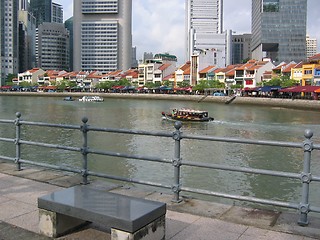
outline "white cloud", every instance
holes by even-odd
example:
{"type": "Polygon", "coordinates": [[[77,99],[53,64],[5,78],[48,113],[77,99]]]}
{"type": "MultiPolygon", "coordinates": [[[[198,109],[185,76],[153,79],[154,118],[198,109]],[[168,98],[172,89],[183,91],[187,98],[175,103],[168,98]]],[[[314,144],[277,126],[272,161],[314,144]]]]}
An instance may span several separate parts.
{"type": "Polygon", "coordinates": [[[162,53],[167,52],[177,56],[180,60],[183,56],[184,52],[184,0],[175,0],[177,1],[167,0],[158,1],[152,0],[141,0],[139,1],[133,1],[133,44],[137,47],[138,59],[142,58],[143,52],[162,53]]]}

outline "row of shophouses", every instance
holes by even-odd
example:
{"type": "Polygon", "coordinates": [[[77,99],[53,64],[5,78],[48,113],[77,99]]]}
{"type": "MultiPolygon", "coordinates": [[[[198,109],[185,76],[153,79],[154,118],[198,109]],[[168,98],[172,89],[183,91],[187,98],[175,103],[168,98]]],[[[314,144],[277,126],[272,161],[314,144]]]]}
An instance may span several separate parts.
{"type": "Polygon", "coordinates": [[[136,69],[132,69],[125,71],[121,70],[107,73],[93,72],[71,72],[51,70],[46,71],[36,68],[20,73],[17,78],[13,79],[13,85],[21,85],[22,82],[27,82],[33,85],[52,87],[56,86],[62,81],[68,81],[75,83],[72,85],[89,90],[93,90],[97,84],[107,81],[118,81],[125,78],[135,87],[142,87],[150,83],[160,86],[165,82],[170,83],[171,87],[179,87],[183,82],[183,86],[195,86],[200,80],[217,80],[225,84],[225,88],[229,88],[233,85],[239,85],[243,88],[253,88],[259,85],[263,81],[268,81],[275,77],[288,76],[292,79],[297,80],[301,86],[311,85],[320,86],[320,53],[308,59],[308,61],[297,63],[293,62],[287,63],[282,63],[276,66],[268,59],[260,61],[254,60],[250,60],[244,64],[230,65],[224,68],[218,68],[214,66],[209,66],[199,69],[197,62],[188,62],[178,67],[175,67],[175,62],[168,60],[163,61],[160,59],[149,60],[142,64],[136,69]]]}

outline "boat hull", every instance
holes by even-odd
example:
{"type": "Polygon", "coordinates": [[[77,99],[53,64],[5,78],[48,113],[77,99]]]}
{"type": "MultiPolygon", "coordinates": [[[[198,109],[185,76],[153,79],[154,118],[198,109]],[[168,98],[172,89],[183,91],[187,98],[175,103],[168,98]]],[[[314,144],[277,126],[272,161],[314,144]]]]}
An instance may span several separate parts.
{"type": "Polygon", "coordinates": [[[175,121],[192,122],[209,122],[214,120],[214,118],[210,117],[197,118],[187,117],[175,116],[171,114],[166,113],[162,113],[162,115],[163,119],[175,121]]]}

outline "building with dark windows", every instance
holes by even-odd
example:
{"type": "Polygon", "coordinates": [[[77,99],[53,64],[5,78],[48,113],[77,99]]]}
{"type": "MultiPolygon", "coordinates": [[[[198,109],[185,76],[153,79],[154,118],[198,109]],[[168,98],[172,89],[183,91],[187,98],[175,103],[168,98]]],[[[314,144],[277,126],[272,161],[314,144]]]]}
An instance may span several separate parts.
{"type": "Polygon", "coordinates": [[[59,23],[63,23],[63,9],[62,5],[56,3],[52,3],[52,10],[51,8],[52,13],[52,17],[51,22],[59,23]]]}
{"type": "Polygon", "coordinates": [[[265,57],[269,58],[276,63],[283,62],[292,62],[290,61],[300,62],[306,58],[306,34],[307,12],[307,0],[252,0],[252,39],[251,46],[253,59],[261,60],[265,57]]]}
{"type": "Polygon", "coordinates": [[[51,22],[52,20],[52,0],[30,0],[30,10],[36,19],[36,25],[37,27],[44,22],[51,22]]]}
{"type": "Polygon", "coordinates": [[[74,71],[98,71],[105,73],[119,69],[124,70],[130,69],[132,60],[132,0],[115,0],[117,1],[103,0],[96,1],[88,0],[74,0],[74,13],[73,17],[74,23],[74,53],[73,60],[74,66],[74,71]]]}
{"type": "Polygon", "coordinates": [[[48,70],[52,69],[57,70],[69,70],[69,31],[65,28],[63,24],[55,23],[43,23],[38,27],[37,40],[37,66],[44,70],[48,70]]]}
{"type": "Polygon", "coordinates": [[[18,5],[18,0],[1,0],[0,3],[0,78],[0,86],[4,85],[8,74],[18,74],[18,40],[19,42],[18,33],[18,9],[19,3],[18,5]]]}
{"type": "Polygon", "coordinates": [[[232,64],[237,64],[247,62],[250,58],[251,60],[251,34],[243,34],[239,35],[232,35],[232,64]]]}
{"type": "Polygon", "coordinates": [[[73,71],[73,17],[71,17],[67,20],[66,20],[64,24],[66,29],[69,31],[69,65],[70,71],[73,71]]]}

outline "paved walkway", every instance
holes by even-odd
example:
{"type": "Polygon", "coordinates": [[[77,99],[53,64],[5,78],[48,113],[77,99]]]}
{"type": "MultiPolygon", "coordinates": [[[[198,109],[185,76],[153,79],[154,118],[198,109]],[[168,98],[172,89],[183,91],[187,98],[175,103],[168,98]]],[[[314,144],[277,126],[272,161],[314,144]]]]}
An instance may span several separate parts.
{"type": "MultiPolygon", "coordinates": [[[[97,182],[92,185],[99,188],[105,188],[114,192],[143,197],[155,200],[167,202],[168,210],[166,216],[166,239],[175,240],[196,240],[200,239],[229,240],[264,240],[268,239],[287,240],[305,240],[320,239],[320,220],[314,217],[310,217],[310,223],[308,227],[301,227],[296,224],[298,215],[294,214],[243,208],[201,201],[190,199],[178,204],[171,202],[171,197],[157,192],[146,192],[135,189],[126,189],[107,185],[97,182]]],[[[62,188],[72,186],[79,183],[81,179],[77,177],[63,175],[58,172],[49,171],[38,169],[26,169],[22,171],[15,171],[13,164],[3,163],[0,160],[0,240],[13,240],[20,239],[29,240],[39,240],[50,239],[38,234],[38,219],[37,198],[41,196],[62,188]]],[[[109,231],[101,226],[92,224],[74,233],[57,239],[89,240],[110,239],[109,231]]]]}

